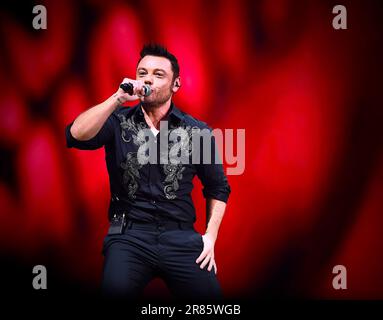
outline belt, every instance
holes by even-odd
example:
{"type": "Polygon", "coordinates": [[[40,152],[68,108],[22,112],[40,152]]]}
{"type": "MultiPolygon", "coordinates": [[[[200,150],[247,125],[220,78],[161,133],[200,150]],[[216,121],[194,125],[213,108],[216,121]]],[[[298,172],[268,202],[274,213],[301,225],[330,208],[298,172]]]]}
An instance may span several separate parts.
{"type": "Polygon", "coordinates": [[[127,229],[132,229],[138,228],[136,229],[154,230],[165,231],[169,230],[182,229],[182,230],[193,229],[193,223],[189,222],[166,221],[161,221],[147,222],[128,220],[127,223],[127,229]]]}

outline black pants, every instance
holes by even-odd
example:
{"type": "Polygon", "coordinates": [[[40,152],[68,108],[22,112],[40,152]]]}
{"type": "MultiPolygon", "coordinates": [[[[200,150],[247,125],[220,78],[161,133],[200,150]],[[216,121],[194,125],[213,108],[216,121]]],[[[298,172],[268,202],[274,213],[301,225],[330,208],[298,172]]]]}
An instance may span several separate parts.
{"type": "Polygon", "coordinates": [[[207,266],[203,269],[195,262],[203,249],[203,243],[202,236],[190,225],[186,227],[177,225],[170,228],[156,224],[129,223],[123,235],[106,235],[103,246],[104,262],[102,285],[103,293],[109,296],[132,298],[139,298],[145,286],[155,277],[159,277],[163,279],[173,295],[177,299],[217,300],[222,298],[220,286],[213,268],[209,273],[207,266]]]}

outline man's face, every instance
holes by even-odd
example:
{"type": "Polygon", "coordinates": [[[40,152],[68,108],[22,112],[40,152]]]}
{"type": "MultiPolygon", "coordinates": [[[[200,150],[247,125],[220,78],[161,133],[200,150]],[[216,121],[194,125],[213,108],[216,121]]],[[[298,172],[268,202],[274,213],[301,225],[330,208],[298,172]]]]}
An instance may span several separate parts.
{"type": "Polygon", "coordinates": [[[137,67],[136,79],[144,81],[144,83],[149,85],[152,89],[152,93],[147,97],[140,98],[144,103],[155,106],[156,105],[162,105],[172,97],[173,91],[173,73],[170,61],[163,57],[151,56],[149,55],[142,58],[137,67]]]}

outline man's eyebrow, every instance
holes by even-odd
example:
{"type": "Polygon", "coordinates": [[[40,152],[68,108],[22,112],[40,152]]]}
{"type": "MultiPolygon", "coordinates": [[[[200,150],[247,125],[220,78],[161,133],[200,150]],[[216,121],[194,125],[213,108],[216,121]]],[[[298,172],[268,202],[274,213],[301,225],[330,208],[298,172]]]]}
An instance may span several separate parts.
{"type": "Polygon", "coordinates": [[[159,71],[165,73],[166,75],[167,72],[163,69],[157,68],[153,71],[155,72],[159,71]]]}
{"type": "MultiPolygon", "coordinates": [[[[167,74],[167,73],[164,69],[158,68],[154,69],[154,72],[158,72],[159,71],[164,73],[167,74]]],[[[141,67],[137,69],[138,72],[143,71],[147,72],[147,70],[145,68],[141,67]]]]}

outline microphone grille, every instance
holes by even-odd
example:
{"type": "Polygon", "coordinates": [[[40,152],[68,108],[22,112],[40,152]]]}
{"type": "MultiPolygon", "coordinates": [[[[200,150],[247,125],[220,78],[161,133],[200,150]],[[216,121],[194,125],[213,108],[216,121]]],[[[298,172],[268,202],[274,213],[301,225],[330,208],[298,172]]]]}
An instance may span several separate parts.
{"type": "Polygon", "coordinates": [[[144,94],[144,96],[148,96],[150,95],[152,91],[149,85],[145,85],[143,86],[144,92],[143,96],[144,94]]]}

